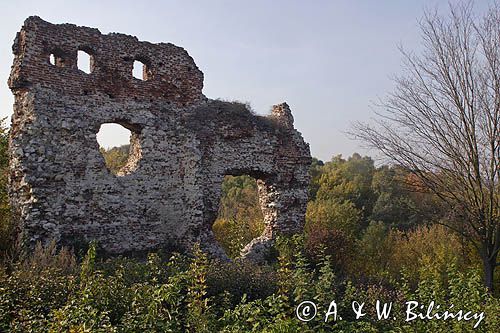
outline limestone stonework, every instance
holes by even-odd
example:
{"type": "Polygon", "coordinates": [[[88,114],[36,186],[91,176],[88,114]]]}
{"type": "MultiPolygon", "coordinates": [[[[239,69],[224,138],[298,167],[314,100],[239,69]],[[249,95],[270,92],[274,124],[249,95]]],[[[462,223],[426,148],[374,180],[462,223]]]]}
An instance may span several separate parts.
{"type": "Polygon", "coordinates": [[[266,226],[263,234],[245,247],[243,256],[259,259],[278,234],[298,233],[303,228],[309,178],[308,171],[311,160],[309,148],[293,125],[293,118],[287,103],[275,105],[270,116],[253,115],[244,104],[207,99],[203,94],[203,74],[185,50],[170,43],[155,44],[139,41],[136,37],[115,33],[104,35],[96,29],[68,24],[51,24],[37,17],[31,17],[26,20],[13,45],[14,59],[9,84],[15,99],[10,136],[10,194],[14,217],[18,222],[21,242],[28,250],[38,241],[45,243],[55,239],[62,246],[97,240],[102,249],[111,254],[148,251],[166,248],[188,250],[196,241],[213,256],[226,257],[212,234],[212,226],[217,215],[224,175],[250,175],[258,180],[259,198],[266,226]],[[128,164],[116,175],[107,169],[96,138],[100,125],[117,122],[132,132],[128,164]],[[77,53],[80,49],[90,54],[90,74],[77,69],[77,53]],[[133,78],[132,73],[134,59],[144,63],[144,80],[133,78]]]}

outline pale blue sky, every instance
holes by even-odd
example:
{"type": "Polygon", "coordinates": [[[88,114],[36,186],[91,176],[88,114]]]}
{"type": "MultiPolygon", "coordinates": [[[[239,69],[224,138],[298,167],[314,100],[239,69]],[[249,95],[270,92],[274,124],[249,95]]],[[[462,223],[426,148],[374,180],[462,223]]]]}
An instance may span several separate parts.
{"type": "MultiPolygon", "coordinates": [[[[26,17],[36,15],[52,23],[71,23],[98,28],[102,33],[119,32],[137,36],[141,40],[156,42],[170,42],[183,47],[188,51],[205,75],[204,94],[209,97],[248,102],[258,114],[267,114],[272,104],[287,101],[294,115],[296,127],[310,144],[313,155],[327,161],[335,154],[349,155],[356,151],[364,153],[358,143],[347,138],[344,133],[353,121],[369,119],[372,115],[371,102],[391,91],[392,85],[390,77],[401,70],[401,57],[397,49],[398,43],[415,50],[419,49],[418,19],[422,16],[423,8],[447,8],[447,1],[432,0],[312,1],[120,1],[2,1],[0,7],[2,16],[0,34],[0,115],[4,117],[12,114],[13,98],[6,84],[13,58],[11,50],[12,42],[26,17]]],[[[123,142],[123,134],[113,132],[103,139],[105,146],[123,142]]],[[[489,1],[477,1],[478,7],[484,8],[489,1]]]]}

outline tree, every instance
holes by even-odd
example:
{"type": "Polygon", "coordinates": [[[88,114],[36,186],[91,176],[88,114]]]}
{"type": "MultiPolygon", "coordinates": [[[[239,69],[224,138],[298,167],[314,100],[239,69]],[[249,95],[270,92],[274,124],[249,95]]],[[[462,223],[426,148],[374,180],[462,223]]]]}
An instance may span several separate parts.
{"type": "Polygon", "coordinates": [[[379,112],[374,125],[358,123],[354,126],[353,135],[379,151],[390,161],[409,169],[422,185],[422,189],[435,194],[445,203],[451,213],[445,220],[440,221],[472,243],[482,259],[485,285],[493,291],[493,280],[500,244],[499,210],[500,140],[500,5],[495,4],[480,18],[475,16],[471,3],[450,5],[450,15],[443,17],[434,12],[427,12],[420,24],[423,42],[423,53],[415,54],[401,49],[404,60],[404,73],[395,79],[395,89],[381,104],[385,110],[379,112]]]}
{"type": "MultiPolygon", "coordinates": [[[[11,221],[10,216],[10,208],[8,194],[8,166],[9,162],[8,153],[8,141],[9,131],[5,124],[6,118],[0,119],[0,254],[7,252],[11,249],[14,230],[14,226],[11,221]]],[[[2,259],[0,255],[0,261],[2,259]]]]}
{"type": "Polygon", "coordinates": [[[317,228],[342,230],[347,235],[354,238],[358,235],[361,229],[362,212],[350,201],[340,201],[336,199],[326,199],[322,200],[318,199],[317,200],[310,202],[307,207],[305,228],[307,233],[314,232],[317,228]]]}
{"type": "Polygon", "coordinates": [[[255,238],[261,235],[264,229],[264,220],[260,206],[256,180],[248,175],[240,176],[226,176],[222,185],[222,190],[218,216],[212,227],[216,238],[219,243],[224,249],[229,257],[234,258],[238,257],[243,247],[255,238]]]}
{"type": "Polygon", "coordinates": [[[368,217],[371,213],[376,197],[371,187],[372,180],[375,169],[373,160],[367,156],[363,157],[356,153],[346,160],[340,155],[333,157],[331,161],[324,164],[319,177],[313,178],[313,182],[317,181],[319,185],[316,194],[314,202],[319,203],[342,203],[349,202],[357,210],[361,212],[361,218],[358,228],[364,229],[368,224],[368,217]]]}
{"type": "Polygon", "coordinates": [[[130,146],[128,145],[123,145],[119,147],[113,147],[108,149],[100,148],[101,153],[103,156],[107,167],[113,174],[117,174],[126,164],[128,160],[129,156],[129,152],[130,146]]]}
{"type": "Polygon", "coordinates": [[[313,157],[312,160],[310,168],[310,172],[311,180],[309,188],[309,200],[315,200],[317,192],[318,192],[320,185],[319,181],[321,177],[322,173],[322,169],[324,165],[322,161],[318,159],[313,157]]]}
{"type": "Polygon", "coordinates": [[[443,214],[440,203],[432,193],[422,193],[409,186],[409,181],[413,175],[399,166],[391,166],[383,165],[376,170],[373,176],[372,184],[372,188],[377,197],[369,219],[373,221],[381,221],[386,225],[402,230],[409,230],[438,218],[443,214]]]}

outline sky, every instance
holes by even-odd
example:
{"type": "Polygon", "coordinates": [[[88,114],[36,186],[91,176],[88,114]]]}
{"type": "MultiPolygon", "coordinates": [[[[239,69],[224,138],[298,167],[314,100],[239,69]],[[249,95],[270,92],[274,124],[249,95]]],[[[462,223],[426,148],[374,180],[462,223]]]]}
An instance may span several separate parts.
{"type": "MultiPolygon", "coordinates": [[[[97,28],[103,33],[118,32],[137,36],[141,40],[153,42],[170,42],[186,49],[205,75],[203,92],[207,97],[248,102],[257,114],[268,114],[272,105],[286,101],[290,106],[295,119],[295,126],[310,145],[312,155],[325,161],[338,154],[348,157],[355,152],[372,155],[376,153],[362,148],[362,143],[350,139],[346,133],[355,121],[370,121],[374,116],[374,102],[388,94],[394,87],[391,78],[401,73],[402,58],[397,45],[420,52],[420,35],[418,21],[425,9],[447,10],[448,2],[435,0],[280,1],[237,1],[233,0],[191,1],[92,1],[10,1],[0,0],[1,19],[0,25],[0,117],[11,117],[13,98],[7,82],[13,59],[11,47],[16,34],[28,16],[36,15],[51,23],[71,23],[97,28]]],[[[108,147],[128,142],[127,132],[111,128],[99,136],[100,143],[108,147]]],[[[487,0],[475,2],[477,8],[487,7],[487,0]]]]}

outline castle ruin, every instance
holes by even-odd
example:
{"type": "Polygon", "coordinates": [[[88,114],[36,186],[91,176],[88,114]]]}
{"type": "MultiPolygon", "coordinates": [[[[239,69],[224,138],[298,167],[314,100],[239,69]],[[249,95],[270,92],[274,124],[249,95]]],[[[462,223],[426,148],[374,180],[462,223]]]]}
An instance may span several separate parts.
{"type": "Polygon", "coordinates": [[[211,227],[217,216],[224,175],[249,175],[257,179],[259,199],[264,217],[265,229],[262,235],[246,246],[242,256],[260,259],[277,235],[302,231],[306,206],[311,158],[309,148],[293,125],[293,118],[287,103],[273,106],[271,114],[265,117],[254,115],[242,104],[208,99],[202,94],[203,74],[185,50],[172,44],[141,42],[135,37],[116,33],[104,35],[96,29],[68,24],[51,24],[37,17],[28,17],[12,45],[15,57],[9,81],[15,100],[10,136],[10,195],[14,218],[18,221],[21,243],[29,249],[38,241],[45,243],[55,239],[62,246],[95,240],[109,254],[144,252],[166,248],[188,250],[196,241],[212,255],[225,258],[225,254],[214,238],[211,227]],[[107,123],[118,123],[132,132],[128,162],[116,176],[107,169],[96,138],[100,126],[107,123]],[[90,55],[90,74],[77,69],[77,53],[80,49],[90,55]],[[143,81],[132,76],[133,63],[136,59],[144,64],[143,81]]]}

